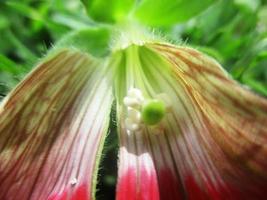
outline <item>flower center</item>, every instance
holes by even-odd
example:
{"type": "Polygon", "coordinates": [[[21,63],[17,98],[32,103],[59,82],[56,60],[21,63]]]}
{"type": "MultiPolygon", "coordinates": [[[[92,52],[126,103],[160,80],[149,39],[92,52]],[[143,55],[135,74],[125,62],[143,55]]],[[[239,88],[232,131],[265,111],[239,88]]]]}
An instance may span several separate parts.
{"type": "MultiPolygon", "coordinates": [[[[136,131],[140,131],[143,125],[155,125],[159,124],[165,115],[166,111],[167,110],[164,101],[160,99],[162,98],[156,99],[145,99],[142,93],[139,89],[134,88],[130,88],[132,89],[129,89],[127,95],[124,99],[124,105],[126,106],[127,110],[127,116],[125,120],[125,126],[128,131],[132,132],[136,131]]],[[[159,97],[161,96],[163,95],[159,95],[159,97]]]]}

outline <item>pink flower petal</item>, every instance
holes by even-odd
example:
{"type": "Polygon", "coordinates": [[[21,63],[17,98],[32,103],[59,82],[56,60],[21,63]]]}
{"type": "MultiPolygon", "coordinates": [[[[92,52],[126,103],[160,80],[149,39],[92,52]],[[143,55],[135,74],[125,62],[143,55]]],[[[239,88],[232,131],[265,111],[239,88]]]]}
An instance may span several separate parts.
{"type": "Polygon", "coordinates": [[[100,153],[108,126],[108,118],[112,102],[111,85],[104,74],[108,73],[99,61],[95,60],[87,55],[76,51],[64,50],[50,57],[36,68],[6,99],[1,107],[0,118],[0,199],[11,200],[15,199],[26,200],[31,199],[70,200],[88,200],[93,198],[94,193],[95,173],[98,167],[98,160],[97,155],[100,153]]]}
{"type": "MultiPolygon", "coordinates": [[[[164,119],[160,128],[161,133],[157,133],[147,125],[140,133],[136,132],[128,134],[124,127],[126,109],[119,107],[119,120],[121,124],[120,133],[120,151],[119,174],[117,193],[117,199],[125,199],[128,191],[131,199],[145,199],[148,195],[155,194],[146,199],[162,199],[166,200],[191,199],[265,199],[267,194],[267,145],[267,101],[233,81],[214,60],[193,49],[162,44],[148,44],[147,46],[139,47],[128,54],[140,61],[135,64],[135,73],[128,73],[133,69],[125,54],[126,66],[125,72],[126,82],[126,89],[132,87],[141,88],[143,93],[150,98],[155,98],[157,94],[164,93],[168,95],[172,103],[171,109],[164,119]],[[140,196],[141,188],[143,183],[148,186],[140,196]],[[143,171],[152,176],[153,181],[145,176],[143,171]],[[154,192],[150,192],[152,188],[159,188],[154,192]],[[144,160],[143,155],[147,155],[144,160]]],[[[118,93],[119,105],[122,94],[118,93]]]]}
{"type": "Polygon", "coordinates": [[[153,163],[151,156],[147,152],[145,144],[138,143],[142,138],[137,138],[127,137],[121,136],[125,138],[121,138],[124,145],[124,142],[129,145],[126,151],[126,146],[122,146],[120,149],[119,178],[117,186],[117,199],[120,200],[128,199],[131,200],[147,200],[152,199],[150,200],[155,200],[159,199],[159,191],[156,172],[153,163]]]}

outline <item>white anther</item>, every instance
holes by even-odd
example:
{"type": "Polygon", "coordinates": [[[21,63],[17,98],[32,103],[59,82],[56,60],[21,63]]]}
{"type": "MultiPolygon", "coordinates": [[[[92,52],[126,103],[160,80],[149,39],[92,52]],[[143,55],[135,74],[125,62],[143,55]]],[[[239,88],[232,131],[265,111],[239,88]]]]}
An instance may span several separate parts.
{"type": "Polygon", "coordinates": [[[142,94],[141,90],[135,88],[131,88],[131,90],[130,88],[127,95],[130,97],[135,98],[141,103],[144,101],[144,98],[142,94]]]}
{"type": "Polygon", "coordinates": [[[125,123],[126,129],[132,131],[136,131],[140,129],[140,125],[139,124],[134,122],[132,119],[128,118],[126,118],[125,123]]]}
{"type": "Polygon", "coordinates": [[[128,108],[128,118],[130,118],[133,122],[138,123],[142,122],[141,121],[141,112],[136,109],[129,107],[128,108]]]}
{"type": "Polygon", "coordinates": [[[135,107],[140,106],[140,102],[135,98],[129,97],[124,97],[123,102],[125,106],[135,107]]]}
{"type": "Polygon", "coordinates": [[[130,133],[135,132],[141,131],[141,109],[142,105],[144,102],[144,98],[140,89],[132,88],[128,90],[127,95],[123,100],[124,103],[127,108],[127,115],[125,121],[125,126],[128,134],[132,134],[130,133]]]}

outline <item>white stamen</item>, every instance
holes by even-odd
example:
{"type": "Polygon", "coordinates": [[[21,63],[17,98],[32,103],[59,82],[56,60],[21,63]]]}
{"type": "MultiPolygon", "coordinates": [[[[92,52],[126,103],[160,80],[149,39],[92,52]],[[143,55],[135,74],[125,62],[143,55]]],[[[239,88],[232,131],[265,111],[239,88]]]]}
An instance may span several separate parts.
{"type": "Polygon", "coordinates": [[[131,107],[135,107],[140,106],[140,102],[135,98],[130,97],[126,96],[123,101],[125,102],[123,103],[127,106],[131,107]]]}
{"type": "Polygon", "coordinates": [[[126,129],[127,129],[131,131],[135,131],[139,130],[140,126],[139,124],[134,122],[132,119],[128,118],[126,118],[125,123],[126,129]]]}
{"type": "Polygon", "coordinates": [[[128,92],[127,96],[128,95],[129,97],[136,98],[141,104],[144,100],[144,98],[141,91],[140,90],[135,88],[131,88],[128,92]]]}
{"type": "Polygon", "coordinates": [[[141,112],[136,109],[129,107],[128,108],[128,116],[132,121],[136,123],[140,123],[141,121],[141,112]]]}
{"type": "Polygon", "coordinates": [[[144,102],[144,98],[142,94],[141,90],[140,90],[136,88],[132,88],[128,90],[127,95],[123,100],[124,103],[127,109],[127,115],[125,121],[125,127],[127,131],[128,136],[129,135],[134,132],[141,132],[141,109],[142,105],[144,102]]]}

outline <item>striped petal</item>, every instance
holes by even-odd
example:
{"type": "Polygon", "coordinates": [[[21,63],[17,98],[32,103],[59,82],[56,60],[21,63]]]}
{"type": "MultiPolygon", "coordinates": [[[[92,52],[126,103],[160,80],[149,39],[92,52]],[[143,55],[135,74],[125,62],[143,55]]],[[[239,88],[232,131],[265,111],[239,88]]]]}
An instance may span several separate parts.
{"type": "Polygon", "coordinates": [[[148,44],[144,46],[132,46],[116,55],[120,63],[118,69],[121,75],[117,77],[117,82],[125,81],[125,88],[115,83],[117,89],[118,109],[120,125],[120,144],[119,177],[117,187],[117,199],[125,199],[128,192],[128,199],[172,199],[265,199],[267,194],[267,113],[267,101],[232,80],[223,70],[217,62],[195,50],[185,47],[177,47],[165,44],[148,44]],[[122,102],[122,98],[126,95],[127,90],[132,87],[140,89],[146,98],[155,98],[163,92],[169,99],[171,103],[170,110],[157,128],[146,125],[139,131],[135,131],[130,134],[125,127],[126,109],[122,102]]]}
{"type": "Polygon", "coordinates": [[[107,130],[112,99],[111,88],[107,74],[109,73],[101,62],[83,53],[73,50],[62,50],[57,53],[51,55],[44,61],[23,81],[15,88],[2,104],[0,110],[0,199],[7,200],[35,200],[39,199],[60,200],[90,200],[94,197],[95,174],[98,167],[98,162],[107,130]]]}

